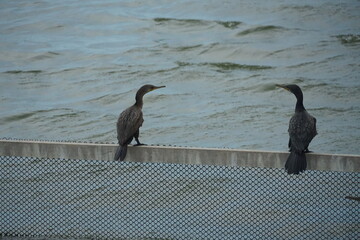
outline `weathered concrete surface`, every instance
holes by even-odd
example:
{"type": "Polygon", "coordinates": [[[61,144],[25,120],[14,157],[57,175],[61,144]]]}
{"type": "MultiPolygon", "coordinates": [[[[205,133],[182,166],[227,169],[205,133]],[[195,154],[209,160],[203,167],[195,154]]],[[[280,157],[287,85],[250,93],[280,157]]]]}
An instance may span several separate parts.
{"type": "MultiPolygon", "coordinates": [[[[278,168],[283,168],[289,152],[278,152],[226,149],[194,148],[158,146],[143,146],[137,147],[129,146],[126,161],[141,162],[154,162],[169,163],[192,164],[232,166],[253,167],[278,168]]],[[[5,156],[22,156],[44,158],[84,159],[91,160],[101,160],[112,161],[117,145],[113,144],[80,143],[62,142],[28,141],[12,140],[0,140],[0,155],[5,156]]],[[[308,169],[315,170],[322,170],[352,172],[360,172],[360,155],[354,155],[322,154],[312,153],[307,154],[308,169]]]]}

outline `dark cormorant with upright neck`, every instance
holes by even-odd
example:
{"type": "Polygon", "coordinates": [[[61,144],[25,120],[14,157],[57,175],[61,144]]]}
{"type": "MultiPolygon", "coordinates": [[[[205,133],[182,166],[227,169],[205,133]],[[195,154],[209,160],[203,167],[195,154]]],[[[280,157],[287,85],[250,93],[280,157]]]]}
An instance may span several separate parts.
{"type": "Polygon", "coordinates": [[[290,174],[298,174],[306,170],[307,165],[305,153],[309,152],[308,147],[310,143],[317,133],[316,126],[316,119],[307,112],[303,104],[303,94],[299,86],[293,84],[288,85],[275,85],[285,89],[291,92],[296,96],[297,100],[295,110],[295,114],[290,118],[288,133],[289,131],[289,142],[288,146],[290,151],[290,154],[286,162],[285,167],[286,171],[290,174]]]}
{"type": "Polygon", "coordinates": [[[127,145],[131,143],[134,137],[138,145],[142,145],[139,140],[139,129],[142,125],[143,121],[144,121],[142,112],[143,102],[143,96],[147,93],[156,89],[166,87],[164,86],[143,85],[137,92],[135,99],[136,99],[136,103],[122,112],[119,117],[117,123],[117,136],[119,147],[118,147],[115,155],[114,160],[118,160],[122,161],[125,159],[127,151],[127,145]]]}

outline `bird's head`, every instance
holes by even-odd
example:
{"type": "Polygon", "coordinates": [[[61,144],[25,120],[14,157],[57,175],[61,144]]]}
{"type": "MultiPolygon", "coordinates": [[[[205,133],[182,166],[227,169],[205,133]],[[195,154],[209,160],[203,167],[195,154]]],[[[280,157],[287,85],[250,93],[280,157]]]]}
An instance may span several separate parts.
{"type": "Polygon", "coordinates": [[[164,88],[166,86],[156,86],[148,84],[143,86],[137,91],[136,95],[135,100],[136,98],[137,105],[142,107],[143,103],[142,104],[143,100],[142,99],[145,94],[152,91],[160,88],[164,88]]]}
{"type": "Polygon", "coordinates": [[[144,88],[144,92],[147,93],[160,88],[164,88],[166,86],[159,86],[149,85],[145,85],[140,88],[144,88]]]}
{"type": "Polygon", "coordinates": [[[292,93],[298,98],[302,98],[303,95],[302,92],[301,88],[298,85],[294,84],[286,84],[284,85],[280,84],[276,84],[276,86],[284,89],[292,93]]]}
{"type": "Polygon", "coordinates": [[[305,109],[303,105],[303,94],[301,88],[297,85],[293,84],[285,85],[276,84],[277,87],[283,88],[288,91],[294,94],[297,100],[296,106],[295,109],[296,112],[300,111],[304,111],[305,109]]]}
{"type": "Polygon", "coordinates": [[[144,85],[138,90],[137,95],[142,96],[146,94],[147,93],[160,88],[164,88],[166,86],[156,86],[148,84],[146,85],[144,85]]]}
{"type": "Polygon", "coordinates": [[[283,85],[281,84],[276,84],[276,86],[284,89],[293,93],[300,91],[301,91],[300,87],[298,85],[294,84],[283,85]]]}

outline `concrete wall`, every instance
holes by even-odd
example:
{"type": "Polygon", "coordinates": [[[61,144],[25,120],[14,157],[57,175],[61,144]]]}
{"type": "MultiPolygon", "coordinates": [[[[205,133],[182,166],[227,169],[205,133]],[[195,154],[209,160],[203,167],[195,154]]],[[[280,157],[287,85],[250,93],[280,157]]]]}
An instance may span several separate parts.
{"type": "MultiPolygon", "coordinates": [[[[155,162],[168,163],[191,164],[254,167],[279,168],[284,168],[285,162],[289,153],[285,152],[254,151],[250,150],[224,149],[197,148],[157,146],[143,146],[137,147],[129,146],[126,161],[141,162],[155,162]]],[[[14,140],[0,140],[0,156],[22,156],[44,158],[84,159],[91,160],[101,160],[112,161],[117,147],[117,145],[113,144],[74,143],[64,142],[26,141],[14,140]]],[[[345,155],[325,154],[307,153],[308,169],[315,170],[322,170],[352,172],[360,172],[360,155],[345,155]]]]}

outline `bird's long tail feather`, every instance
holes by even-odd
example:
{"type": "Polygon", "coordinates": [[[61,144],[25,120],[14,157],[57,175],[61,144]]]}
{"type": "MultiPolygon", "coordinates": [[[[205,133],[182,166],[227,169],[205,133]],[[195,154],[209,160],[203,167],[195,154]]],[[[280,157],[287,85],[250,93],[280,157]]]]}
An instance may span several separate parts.
{"type": "Polygon", "coordinates": [[[123,145],[125,146],[118,146],[117,151],[116,149],[116,153],[114,157],[115,162],[116,161],[120,160],[118,161],[123,161],[125,159],[127,152],[127,145],[123,145]]]}
{"type": "Polygon", "coordinates": [[[306,157],[304,152],[300,152],[292,151],[288,157],[287,162],[286,160],[285,168],[288,174],[298,174],[306,170],[307,164],[306,157]]]}

